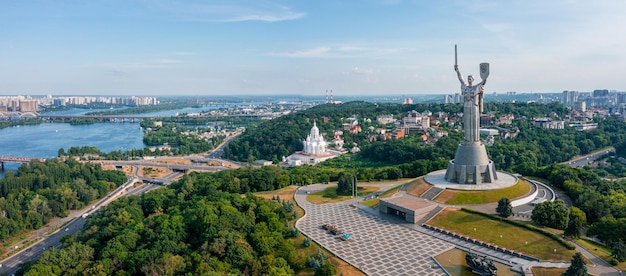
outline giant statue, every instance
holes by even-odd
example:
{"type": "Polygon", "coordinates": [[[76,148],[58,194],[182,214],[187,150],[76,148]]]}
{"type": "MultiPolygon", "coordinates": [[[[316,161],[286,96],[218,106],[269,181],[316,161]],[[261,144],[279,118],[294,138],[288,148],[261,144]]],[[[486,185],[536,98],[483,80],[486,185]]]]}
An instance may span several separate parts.
{"type": "Polygon", "coordinates": [[[461,184],[475,184],[492,183],[497,180],[497,175],[493,161],[489,160],[484,144],[480,140],[480,117],[483,110],[483,100],[484,88],[489,72],[489,63],[481,63],[479,68],[482,81],[474,85],[474,77],[469,75],[466,83],[463,79],[458,67],[457,56],[457,48],[455,44],[455,63],[454,67],[461,85],[461,90],[464,108],[463,111],[463,122],[464,140],[458,147],[454,159],[450,161],[446,172],[445,179],[451,182],[461,184]]]}
{"type": "Polygon", "coordinates": [[[480,141],[480,124],[479,126],[480,115],[483,109],[483,102],[484,86],[486,83],[486,79],[488,75],[488,63],[481,63],[480,68],[482,81],[477,84],[473,84],[474,80],[473,76],[469,74],[467,84],[463,80],[457,64],[454,67],[461,85],[462,97],[464,102],[463,117],[463,127],[465,134],[465,141],[480,141]]]}

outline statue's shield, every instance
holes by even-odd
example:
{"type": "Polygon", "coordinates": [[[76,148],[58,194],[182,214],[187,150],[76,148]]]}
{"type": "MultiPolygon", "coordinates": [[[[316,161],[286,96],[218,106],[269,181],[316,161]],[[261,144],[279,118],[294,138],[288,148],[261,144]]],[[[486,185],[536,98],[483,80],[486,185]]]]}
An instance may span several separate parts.
{"type": "Polygon", "coordinates": [[[480,72],[481,79],[485,80],[489,75],[489,63],[480,63],[480,68],[479,66],[480,72]]]}

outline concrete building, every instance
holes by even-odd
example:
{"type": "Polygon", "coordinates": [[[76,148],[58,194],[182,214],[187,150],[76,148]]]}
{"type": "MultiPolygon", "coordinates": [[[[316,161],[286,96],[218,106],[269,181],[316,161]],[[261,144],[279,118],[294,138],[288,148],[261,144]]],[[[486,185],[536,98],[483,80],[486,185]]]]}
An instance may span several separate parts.
{"type": "Polygon", "coordinates": [[[37,110],[37,101],[34,99],[26,99],[24,100],[20,100],[19,103],[19,108],[21,112],[36,112],[37,110]]]}

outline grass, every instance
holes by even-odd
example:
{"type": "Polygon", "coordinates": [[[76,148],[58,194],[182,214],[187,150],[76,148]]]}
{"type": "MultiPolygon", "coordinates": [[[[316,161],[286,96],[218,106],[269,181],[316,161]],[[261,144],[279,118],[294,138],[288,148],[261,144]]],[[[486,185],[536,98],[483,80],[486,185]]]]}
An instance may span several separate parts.
{"type": "MultiPolygon", "coordinates": [[[[300,235],[296,238],[292,239],[292,244],[296,249],[297,254],[305,259],[310,256],[316,253],[320,250],[326,254],[328,258],[337,268],[337,272],[347,276],[363,276],[364,274],[356,268],[335,256],[331,253],[322,248],[318,244],[313,241],[309,247],[304,247],[302,244],[304,239],[304,235],[300,235]]],[[[298,187],[292,185],[279,190],[255,193],[255,195],[262,197],[268,200],[275,196],[279,196],[281,200],[285,200],[295,202],[293,196],[298,187]]],[[[314,270],[307,268],[297,273],[296,275],[303,276],[307,276],[314,275],[314,270]]],[[[298,214],[298,220],[304,215],[304,210],[296,204],[294,209],[298,214]]],[[[295,220],[289,221],[290,227],[295,227],[295,220]]]]}
{"type": "Polygon", "coordinates": [[[428,224],[485,242],[516,251],[544,260],[566,261],[570,261],[575,251],[566,249],[563,245],[539,233],[520,227],[496,220],[489,219],[480,215],[472,214],[458,209],[446,208],[434,218],[427,222],[428,224]]]}
{"type": "Polygon", "coordinates": [[[532,267],[531,270],[534,276],[560,276],[567,270],[564,268],[554,268],[536,267],[532,267]]]}
{"type": "MultiPolygon", "coordinates": [[[[608,263],[613,259],[611,252],[611,249],[603,245],[583,237],[574,241],[574,242],[590,251],[593,254],[599,257],[608,263]]],[[[621,262],[615,267],[621,270],[626,270],[626,262],[621,262]]]]}
{"type": "Polygon", "coordinates": [[[511,199],[514,199],[528,194],[531,190],[531,184],[520,179],[516,185],[502,189],[478,191],[466,191],[445,189],[440,195],[435,198],[436,202],[454,205],[467,204],[483,204],[496,202],[504,197],[511,199]]]}
{"type": "Polygon", "coordinates": [[[407,184],[407,194],[418,196],[422,195],[425,192],[433,186],[429,184],[422,178],[424,177],[421,177],[407,184]]]}
{"type": "MultiPolygon", "coordinates": [[[[353,197],[350,195],[341,195],[337,194],[337,186],[330,186],[322,191],[316,192],[308,195],[307,198],[308,201],[313,203],[318,204],[330,203],[339,202],[351,199],[353,197]]],[[[362,196],[370,194],[379,190],[380,188],[373,186],[357,186],[358,196],[362,196]]]]}
{"type": "Polygon", "coordinates": [[[396,193],[403,185],[404,184],[400,184],[400,185],[388,190],[383,193],[378,197],[371,199],[362,201],[361,204],[365,205],[369,207],[373,208],[378,206],[380,202],[380,198],[388,197],[396,193]]]}

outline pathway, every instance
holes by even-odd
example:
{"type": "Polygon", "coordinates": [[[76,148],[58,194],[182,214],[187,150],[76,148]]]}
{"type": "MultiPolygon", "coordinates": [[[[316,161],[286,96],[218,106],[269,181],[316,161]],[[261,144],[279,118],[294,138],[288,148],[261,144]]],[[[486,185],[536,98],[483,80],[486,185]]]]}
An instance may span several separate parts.
{"type": "MultiPolygon", "coordinates": [[[[305,211],[305,215],[296,223],[296,227],[303,233],[340,258],[361,270],[368,275],[445,275],[445,271],[431,258],[455,247],[486,255],[499,262],[510,265],[517,271],[523,271],[527,275],[531,275],[530,266],[564,268],[569,266],[569,262],[557,262],[535,261],[514,256],[425,228],[417,224],[411,224],[397,218],[385,214],[381,215],[376,210],[359,203],[360,198],[342,202],[327,204],[313,204],[306,200],[307,192],[316,192],[324,189],[329,186],[321,183],[302,187],[296,191],[294,197],[297,202],[305,211]],[[353,235],[354,239],[350,241],[344,241],[322,229],[322,224],[331,224],[348,233],[353,235]]],[[[577,250],[593,262],[594,266],[588,266],[589,273],[600,276],[621,275],[616,269],[589,252],[577,245],[577,250]]],[[[394,185],[385,184],[380,187],[390,188],[394,185]]]]}

